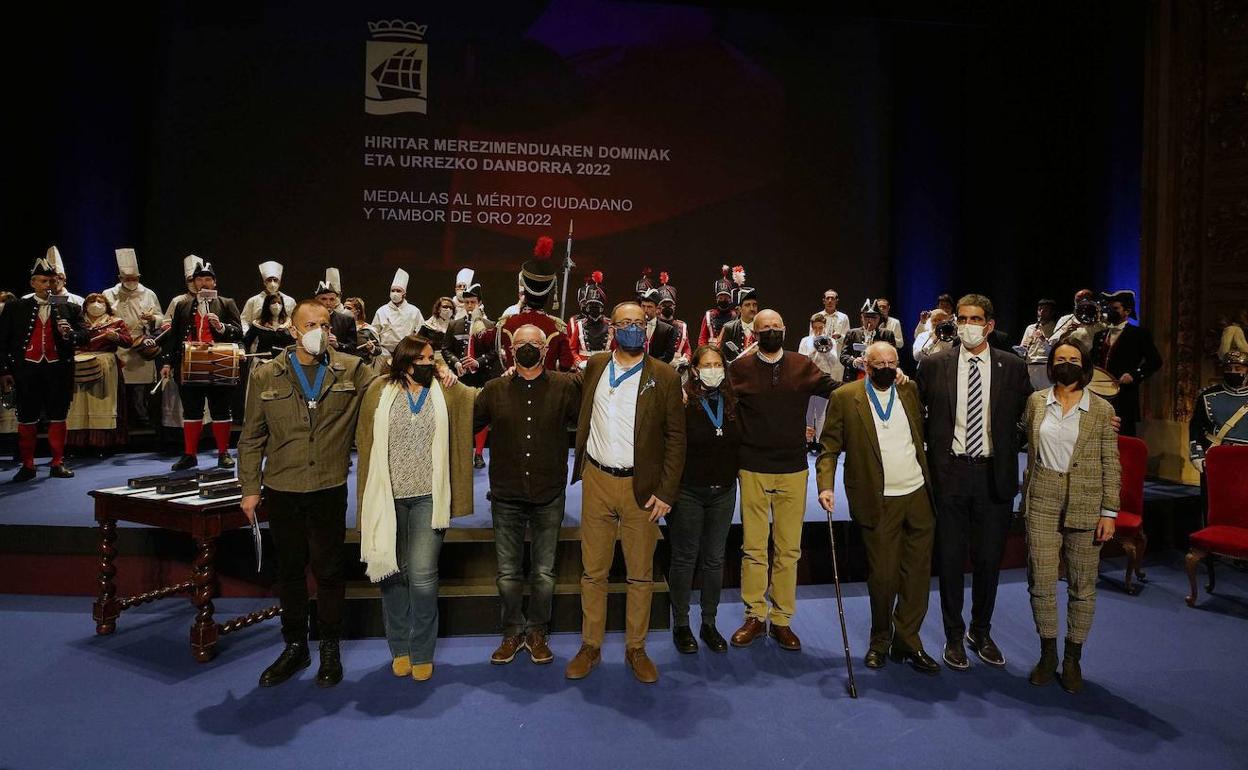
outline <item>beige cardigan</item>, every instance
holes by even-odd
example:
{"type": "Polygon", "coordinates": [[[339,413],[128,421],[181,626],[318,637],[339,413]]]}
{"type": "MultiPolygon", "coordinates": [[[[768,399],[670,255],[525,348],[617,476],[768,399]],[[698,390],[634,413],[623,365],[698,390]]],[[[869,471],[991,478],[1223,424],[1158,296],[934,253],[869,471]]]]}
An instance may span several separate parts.
{"type": "MultiPolygon", "coordinates": [[[[446,404],[450,430],[449,465],[451,496],[451,517],[467,516],[473,514],[473,434],[472,429],[474,404],[477,390],[457,383],[451,389],[442,391],[446,404]]],[[[357,496],[357,533],[359,528],[373,445],[373,424],[383,390],[389,382],[388,378],[380,377],[371,383],[362,400],[356,431],[357,460],[358,464],[356,492],[357,496]]]]}
{"type": "Polygon", "coordinates": [[[1120,506],[1121,467],[1118,449],[1118,435],[1110,423],[1115,413],[1109,402],[1094,393],[1090,395],[1089,412],[1080,418],[1079,429],[1068,475],[1068,491],[1046,484],[1030,472],[1039,462],[1039,433],[1045,414],[1048,389],[1034,392],[1028,399],[1022,424],[1028,435],[1028,461],[1023,486],[1023,507],[1025,512],[1029,499],[1039,496],[1052,499],[1066,493],[1065,526],[1074,529],[1094,529],[1102,510],[1118,511],[1120,506]]]}

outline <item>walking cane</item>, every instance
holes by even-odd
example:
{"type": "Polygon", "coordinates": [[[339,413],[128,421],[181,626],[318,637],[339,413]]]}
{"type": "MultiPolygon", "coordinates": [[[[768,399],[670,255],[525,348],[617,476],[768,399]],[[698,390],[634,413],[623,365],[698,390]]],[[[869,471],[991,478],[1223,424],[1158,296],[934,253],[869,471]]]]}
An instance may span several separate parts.
{"type": "Polygon", "coordinates": [[[832,511],[826,511],[827,517],[832,556],[835,592],[842,635],[848,679],[847,689],[850,696],[855,699],[858,697],[852,664],[852,660],[846,626],[840,582],[832,515],[832,511]]]}

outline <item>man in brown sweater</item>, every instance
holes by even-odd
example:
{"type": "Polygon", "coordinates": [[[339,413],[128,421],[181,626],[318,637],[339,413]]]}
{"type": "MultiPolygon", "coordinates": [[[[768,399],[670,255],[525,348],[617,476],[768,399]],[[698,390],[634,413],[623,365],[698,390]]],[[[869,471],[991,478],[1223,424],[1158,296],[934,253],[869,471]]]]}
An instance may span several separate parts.
{"type": "Polygon", "coordinates": [[[816,367],[808,357],[783,351],[785,329],[782,317],[773,310],[763,310],[754,318],[754,331],[759,345],[756,352],[740,356],[729,366],[729,378],[737,399],[741,430],[740,474],[743,541],[741,592],[746,612],[745,624],[732,635],[733,646],[746,647],[765,632],[770,618],[770,634],[785,650],[801,650],[800,640],[789,626],[795,610],[796,578],[809,472],[805,440],[805,417],[810,396],[827,397],[840,384],[816,367]],[[769,570],[768,537],[774,537],[775,555],[771,565],[771,606],[769,611],[766,596],[769,570]]]}

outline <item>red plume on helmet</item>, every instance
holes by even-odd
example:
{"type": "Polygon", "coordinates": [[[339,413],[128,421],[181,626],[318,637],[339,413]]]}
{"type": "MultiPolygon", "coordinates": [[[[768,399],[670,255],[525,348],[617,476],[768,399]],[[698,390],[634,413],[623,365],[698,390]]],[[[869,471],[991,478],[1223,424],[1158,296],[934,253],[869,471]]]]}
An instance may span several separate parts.
{"type": "Polygon", "coordinates": [[[590,277],[593,283],[599,285],[603,282],[603,274],[601,270],[596,270],[591,273],[590,277]]]}
{"type": "Polygon", "coordinates": [[[732,276],[735,283],[739,286],[743,286],[745,282],[745,270],[743,266],[737,265],[732,268],[732,276]]]}
{"type": "Polygon", "coordinates": [[[553,251],[553,247],[554,243],[552,238],[547,236],[542,236],[537,239],[533,254],[535,258],[542,259],[549,258],[553,251]]]}
{"type": "Polygon", "coordinates": [[[724,278],[728,278],[729,276],[730,270],[729,266],[725,264],[721,266],[721,271],[724,278]]]}
{"type": "Polygon", "coordinates": [[[669,281],[669,274],[665,271],[659,273],[659,278],[660,284],[667,284],[669,281]]]}

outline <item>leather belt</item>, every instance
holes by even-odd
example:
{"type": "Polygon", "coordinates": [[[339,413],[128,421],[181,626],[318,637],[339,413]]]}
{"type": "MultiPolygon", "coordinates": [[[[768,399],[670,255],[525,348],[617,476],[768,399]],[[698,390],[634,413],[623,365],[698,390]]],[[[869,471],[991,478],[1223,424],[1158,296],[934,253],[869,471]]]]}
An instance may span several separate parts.
{"type": "Polygon", "coordinates": [[[956,461],[972,465],[981,465],[990,462],[992,458],[991,456],[980,456],[976,457],[965,455],[951,454],[952,458],[956,461]]]}
{"type": "Polygon", "coordinates": [[[605,466],[600,463],[587,453],[586,457],[591,464],[603,472],[615,477],[622,478],[632,477],[634,474],[634,468],[617,468],[605,466]]]}

